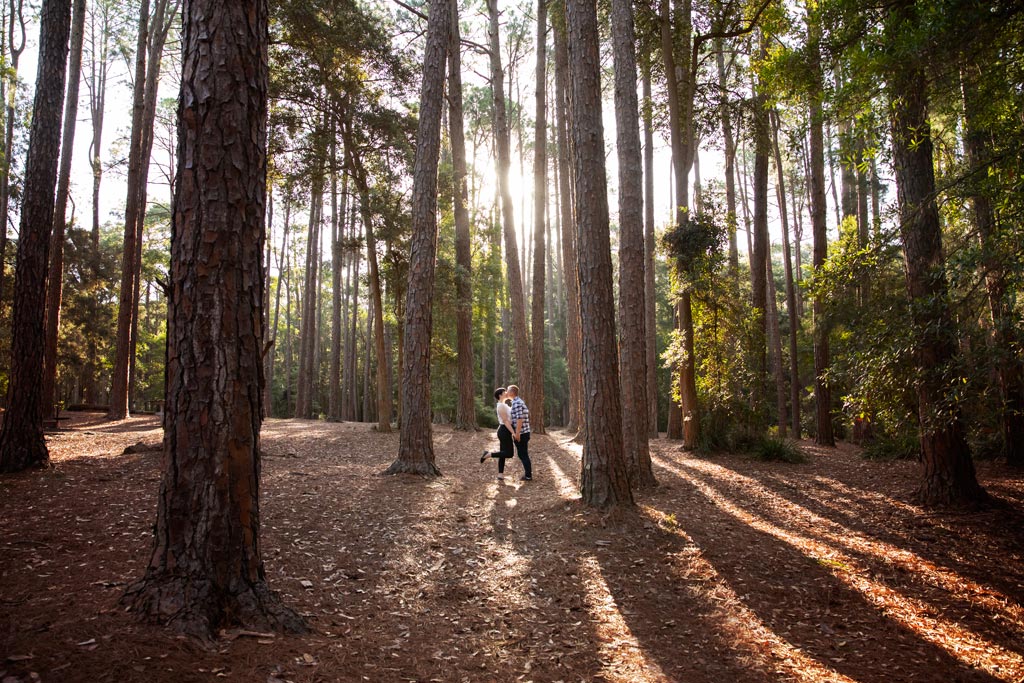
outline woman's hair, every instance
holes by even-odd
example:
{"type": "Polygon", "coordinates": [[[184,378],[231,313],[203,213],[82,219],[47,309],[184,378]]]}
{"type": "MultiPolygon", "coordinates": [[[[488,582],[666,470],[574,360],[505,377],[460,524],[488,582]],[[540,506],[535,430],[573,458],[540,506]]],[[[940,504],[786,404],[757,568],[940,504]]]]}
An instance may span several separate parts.
{"type": "Polygon", "coordinates": [[[497,388],[494,393],[494,396],[495,400],[500,400],[502,395],[507,392],[505,388],[497,388]]]}

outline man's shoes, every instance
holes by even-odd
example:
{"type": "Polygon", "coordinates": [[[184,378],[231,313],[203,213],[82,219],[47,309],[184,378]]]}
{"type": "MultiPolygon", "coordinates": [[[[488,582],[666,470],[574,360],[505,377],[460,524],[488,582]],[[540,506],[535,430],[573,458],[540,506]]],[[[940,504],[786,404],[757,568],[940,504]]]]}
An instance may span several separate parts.
{"type": "Polygon", "coordinates": [[[489,452],[485,450],[483,454],[480,458],[480,463],[483,464],[489,456],[489,452]]]}
{"type": "Polygon", "coordinates": [[[520,478],[520,481],[532,481],[532,476],[524,476],[520,478]]]}

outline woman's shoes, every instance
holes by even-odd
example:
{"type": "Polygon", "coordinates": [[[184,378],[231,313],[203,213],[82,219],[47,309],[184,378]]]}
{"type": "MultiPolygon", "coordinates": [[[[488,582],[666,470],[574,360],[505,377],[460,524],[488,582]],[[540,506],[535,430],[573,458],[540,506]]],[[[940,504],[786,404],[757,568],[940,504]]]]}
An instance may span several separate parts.
{"type": "Polygon", "coordinates": [[[480,463],[483,464],[489,456],[489,452],[485,450],[483,454],[480,458],[480,463]]]}

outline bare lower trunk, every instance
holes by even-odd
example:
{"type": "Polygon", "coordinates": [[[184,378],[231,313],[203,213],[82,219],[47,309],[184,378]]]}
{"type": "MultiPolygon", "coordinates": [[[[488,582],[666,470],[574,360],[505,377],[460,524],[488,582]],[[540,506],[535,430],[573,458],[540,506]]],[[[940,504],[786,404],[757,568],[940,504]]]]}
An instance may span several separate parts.
{"type": "Polygon", "coordinates": [[[583,500],[589,505],[602,508],[633,505],[623,450],[619,374],[615,332],[615,320],[603,136],[598,29],[595,3],[591,0],[568,0],[566,6],[570,68],[572,76],[571,95],[576,193],[575,202],[578,231],[579,278],[584,381],[586,437],[583,449],[581,487],[583,500]]]}
{"type": "Polygon", "coordinates": [[[44,314],[49,243],[54,213],[54,194],[60,145],[61,125],[70,21],[70,0],[45,0],[41,8],[39,63],[28,154],[25,172],[25,192],[22,200],[11,328],[11,362],[7,396],[7,407],[0,430],[0,473],[47,466],[48,454],[42,430],[43,404],[42,394],[44,314]]]}
{"type": "MultiPolygon", "coordinates": [[[[430,359],[432,327],[432,309],[437,233],[437,180],[440,145],[441,112],[443,104],[446,61],[452,18],[451,0],[430,0],[429,14],[413,179],[412,214],[412,238],[409,259],[409,271],[404,330],[399,456],[386,473],[441,474],[435,464],[431,424],[430,359]]],[[[386,370],[387,357],[378,355],[377,363],[386,370]]]]}
{"type": "Polygon", "coordinates": [[[546,69],[547,65],[546,43],[547,25],[547,0],[537,0],[537,30],[536,105],[534,159],[534,225],[531,328],[532,340],[530,369],[532,374],[530,383],[532,412],[531,417],[531,430],[538,434],[545,434],[544,351],[547,326],[545,318],[545,236],[546,228],[547,175],[546,69]]]}

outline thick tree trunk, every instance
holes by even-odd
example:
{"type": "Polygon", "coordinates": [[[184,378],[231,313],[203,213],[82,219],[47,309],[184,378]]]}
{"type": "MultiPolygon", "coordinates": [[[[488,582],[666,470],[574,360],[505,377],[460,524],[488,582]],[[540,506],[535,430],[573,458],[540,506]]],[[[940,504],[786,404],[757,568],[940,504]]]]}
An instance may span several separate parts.
{"type": "Polygon", "coordinates": [[[614,308],[601,100],[599,42],[596,6],[594,0],[567,0],[566,7],[570,71],[576,193],[575,205],[578,228],[579,275],[585,407],[584,414],[586,436],[583,449],[581,487],[583,500],[589,505],[602,508],[633,505],[623,448],[622,422],[614,308]]]}
{"type": "Polygon", "coordinates": [[[652,468],[648,440],[647,413],[647,387],[644,270],[643,178],[639,126],[636,74],[635,33],[630,0],[611,0],[611,24],[614,56],[616,133],[618,160],[619,204],[619,357],[622,376],[629,380],[621,383],[624,454],[631,484],[646,489],[656,484],[652,468]]]}
{"type": "Polygon", "coordinates": [[[456,429],[476,431],[474,364],[472,337],[472,264],[470,219],[468,211],[467,168],[463,114],[463,100],[461,70],[461,53],[458,17],[458,4],[453,0],[451,4],[450,38],[448,48],[448,74],[449,124],[453,166],[453,206],[456,234],[456,260],[457,264],[456,285],[457,306],[456,319],[458,378],[458,395],[456,418],[456,429]]]}
{"type": "Polygon", "coordinates": [[[654,170],[654,155],[651,84],[651,63],[645,58],[642,73],[644,145],[644,233],[645,347],[648,411],[648,436],[655,439],[659,438],[658,423],[657,369],[658,363],[657,350],[655,256],[654,170]]]}
{"type": "MultiPolygon", "coordinates": [[[[808,29],[813,85],[810,95],[809,127],[810,203],[813,246],[812,265],[816,276],[823,267],[827,256],[827,208],[825,196],[823,114],[822,100],[823,90],[819,50],[821,30],[816,13],[812,12],[808,14],[808,29]]],[[[834,447],[835,443],[832,425],[831,408],[831,390],[824,377],[829,367],[829,323],[825,316],[826,305],[821,295],[816,295],[812,301],[816,421],[815,444],[834,447]]]]}
{"type": "MultiPolygon", "coordinates": [[[[404,329],[399,458],[386,470],[388,474],[407,473],[438,475],[432,443],[430,373],[432,310],[437,234],[437,181],[445,75],[454,0],[430,0],[423,73],[413,183],[412,210],[412,235],[404,329]]],[[[378,357],[378,364],[386,364],[386,357],[378,357]]]]}
{"type": "Polygon", "coordinates": [[[507,278],[512,316],[513,347],[519,376],[521,394],[526,401],[532,403],[532,375],[530,359],[530,349],[525,309],[526,304],[516,236],[513,201],[509,187],[510,149],[510,135],[507,120],[503,70],[501,62],[497,0],[488,0],[490,53],[493,100],[494,133],[496,138],[496,159],[499,190],[501,198],[507,278]]]}
{"type": "Polygon", "coordinates": [[[7,407],[0,429],[0,473],[47,466],[48,454],[42,430],[43,406],[42,393],[44,314],[49,243],[54,213],[54,191],[56,182],[71,14],[71,0],[44,0],[40,17],[40,46],[38,71],[20,220],[11,327],[11,362],[7,396],[7,407]]]}
{"type": "Polygon", "coordinates": [[[138,25],[132,113],[132,128],[128,159],[127,190],[121,276],[117,324],[116,354],[112,372],[108,417],[113,420],[127,418],[129,411],[129,388],[134,302],[137,245],[138,207],[140,177],[145,97],[147,46],[149,30],[149,0],[141,0],[138,25]]]}
{"type": "Polygon", "coordinates": [[[538,434],[545,434],[544,352],[546,332],[548,328],[545,318],[545,254],[546,213],[547,193],[547,136],[546,104],[547,32],[547,0],[537,0],[537,46],[534,166],[534,242],[533,255],[531,332],[532,336],[531,363],[531,431],[538,434]]]}
{"type": "Polygon", "coordinates": [[[252,628],[305,631],[304,622],[267,587],[259,543],[260,423],[261,419],[263,271],[261,265],[266,162],[267,6],[263,0],[240,2],[231,6],[215,5],[206,0],[187,0],[185,7],[179,127],[178,181],[175,192],[168,319],[167,407],[163,465],[153,554],[144,578],[129,589],[124,599],[139,615],[201,638],[212,638],[220,628],[239,624],[252,628]],[[217,98],[200,97],[211,81],[218,83],[217,98]],[[216,31],[221,22],[236,28],[232,31],[216,31]]]}
{"type": "Polygon", "coordinates": [[[1019,347],[1020,336],[1014,312],[1006,275],[1006,265],[1000,257],[995,242],[999,237],[994,207],[982,179],[988,175],[983,170],[989,162],[988,140],[991,136],[985,129],[978,109],[983,103],[979,85],[982,79],[981,68],[966,62],[961,68],[961,82],[964,105],[964,148],[966,161],[976,178],[972,187],[970,199],[984,260],[986,290],[993,327],[992,341],[998,353],[997,374],[1002,407],[1001,414],[1004,453],[1008,463],[1017,467],[1024,467],[1024,373],[1019,355],[1013,350],[1019,347]]]}
{"type": "Polygon", "coordinates": [[[569,412],[566,428],[570,433],[578,432],[584,428],[583,413],[582,343],[580,324],[580,295],[578,275],[578,260],[575,218],[573,214],[573,172],[570,156],[569,72],[567,38],[563,27],[556,25],[554,31],[556,80],[556,112],[557,120],[560,210],[562,233],[560,237],[567,308],[566,325],[566,338],[569,412]]]}
{"type": "Polygon", "coordinates": [[[772,144],[776,168],[777,190],[782,228],[786,304],[788,320],[788,345],[790,360],[789,374],[792,429],[795,438],[799,439],[801,432],[800,403],[800,388],[801,384],[799,374],[797,337],[798,325],[798,312],[789,237],[789,222],[786,204],[786,192],[780,147],[778,141],[779,122],[778,113],[773,111],[772,144]]]}
{"type": "MultiPolygon", "coordinates": [[[[931,136],[928,117],[927,82],[923,68],[913,60],[893,60],[887,83],[890,100],[890,121],[893,144],[893,160],[901,222],[900,229],[905,261],[905,272],[914,325],[914,340],[923,478],[918,493],[920,500],[927,505],[968,504],[985,500],[988,496],[978,483],[953,389],[944,375],[956,357],[956,328],[950,313],[941,242],[941,229],[936,202],[931,136]]],[[[905,25],[915,25],[917,17],[913,5],[903,2],[893,10],[886,22],[889,30],[895,32],[905,25]]]]}
{"type": "Polygon", "coordinates": [[[61,155],[50,247],[50,253],[47,284],[43,386],[42,387],[44,415],[57,415],[57,405],[55,400],[57,348],[63,284],[63,256],[66,221],[65,217],[69,196],[71,166],[77,114],[86,9],[86,0],[74,0],[68,71],[71,75],[68,81],[65,105],[61,155]]]}

